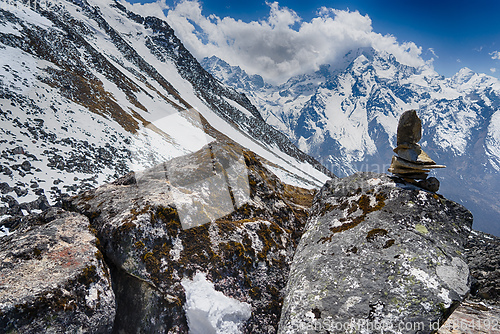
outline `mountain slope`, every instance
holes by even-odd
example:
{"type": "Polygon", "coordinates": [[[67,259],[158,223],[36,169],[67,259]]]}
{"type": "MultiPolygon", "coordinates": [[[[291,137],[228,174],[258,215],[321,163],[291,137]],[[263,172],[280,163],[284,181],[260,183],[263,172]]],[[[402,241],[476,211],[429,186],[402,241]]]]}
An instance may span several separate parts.
{"type": "Polygon", "coordinates": [[[309,188],[319,186],[332,175],[316,161],[298,149],[283,135],[265,123],[257,110],[245,96],[222,84],[205,71],[177,38],[166,22],[154,17],[142,17],[127,9],[128,4],[107,0],[76,1],[29,5],[14,3],[0,8],[0,100],[1,162],[0,181],[3,198],[0,208],[0,215],[18,214],[48,206],[44,194],[51,203],[62,193],[73,194],[110,180],[131,170],[141,169],[197,150],[215,140],[235,142],[258,154],[268,166],[287,182],[309,188]],[[19,206],[19,201],[33,204],[19,206]]]}
{"type": "Polygon", "coordinates": [[[429,68],[415,68],[400,64],[393,55],[366,48],[351,51],[336,67],[325,65],[317,72],[292,78],[281,86],[272,86],[265,83],[249,92],[242,88],[251,84],[245,74],[240,74],[237,68],[214,58],[207,58],[202,63],[209,71],[221,80],[238,88],[255,103],[266,121],[287,134],[301,149],[315,157],[339,176],[349,175],[355,171],[385,172],[390,162],[399,117],[404,110],[416,109],[423,123],[423,136],[421,143],[426,151],[438,162],[449,167],[434,174],[441,180],[441,191],[445,196],[461,202],[474,212],[476,228],[496,235],[500,235],[500,206],[498,202],[500,180],[498,176],[500,156],[498,148],[500,133],[500,83],[496,79],[464,69],[451,78],[442,77],[429,68]]]}

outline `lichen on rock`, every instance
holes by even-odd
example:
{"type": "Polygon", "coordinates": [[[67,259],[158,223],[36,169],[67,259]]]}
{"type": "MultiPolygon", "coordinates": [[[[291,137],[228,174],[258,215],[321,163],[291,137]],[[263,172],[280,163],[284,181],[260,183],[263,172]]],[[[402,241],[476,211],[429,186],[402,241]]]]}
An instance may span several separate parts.
{"type": "Polygon", "coordinates": [[[131,174],[117,181],[66,200],[65,207],[89,216],[91,227],[95,229],[109,266],[117,298],[117,317],[115,329],[125,333],[146,332],[162,332],[183,333],[188,331],[188,320],[185,315],[186,295],[182,283],[192,279],[200,273],[220,292],[229,297],[251,306],[251,315],[240,327],[241,332],[254,333],[276,332],[281,310],[282,292],[287,281],[290,263],[308,213],[307,202],[311,202],[313,192],[283,185],[278,178],[264,167],[258,156],[231,143],[217,143],[193,153],[138,173],[131,174]],[[200,178],[210,177],[216,173],[228,182],[230,212],[223,211],[219,217],[211,216],[202,224],[183,224],[185,216],[179,213],[179,203],[171,189],[177,188],[186,204],[195,199],[201,206],[211,206],[210,201],[203,198],[204,187],[190,187],[200,178]],[[243,163],[246,170],[239,173],[246,177],[249,188],[246,194],[238,194],[231,175],[223,173],[232,167],[231,160],[243,163]],[[246,195],[246,202],[237,204],[246,195]]]}
{"type": "Polygon", "coordinates": [[[435,322],[442,323],[457,304],[463,300],[470,288],[469,269],[461,254],[472,224],[472,215],[465,208],[428,191],[398,183],[386,175],[371,173],[357,173],[349,177],[328,181],[316,196],[307,225],[294,257],[286,292],[278,333],[322,333],[328,330],[337,333],[372,333],[374,326],[382,326],[384,333],[430,333],[429,323],[435,322]]]}
{"type": "Polygon", "coordinates": [[[2,262],[0,269],[0,330],[9,333],[68,333],[72,332],[93,333],[111,332],[115,316],[115,299],[108,270],[101,253],[96,246],[97,240],[94,234],[88,229],[88,219],[84,216],[59,209],[51,208],[41,214],[29,216],[21,221],[14,233],[0,239],[0,255],[2,262]]]}

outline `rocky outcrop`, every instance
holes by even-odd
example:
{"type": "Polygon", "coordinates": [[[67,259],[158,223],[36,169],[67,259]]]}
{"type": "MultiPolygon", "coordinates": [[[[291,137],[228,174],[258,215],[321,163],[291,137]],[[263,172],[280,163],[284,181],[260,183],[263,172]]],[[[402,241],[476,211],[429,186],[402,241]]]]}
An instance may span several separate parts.
{"type": "Polygon", "coordinates": [[[473,218],[463,207],[440,196],[382,174],[361,173],[327,182],[312,201],[315,192],[285,185],[264,167],[259,157],[231,143],[218,142],[210,145],[195,153],[169,161],[142,172],[131,173],[109,184],[63,200],[65,210],[54,208],[13,221],[10,232],[0,239],[0,331],[24,333],[54,332],[59,333],[277,333],[343,333],[354,329],[361,333],[373,333],[383,329],[385,333],[433,333],[465,297],[472,283],[471,297],[454,312],[440,332],[446,334],[451,325],[470,318],[498,320],[498,239],[469,229],[473,218]]]}
{"type": "Polygon", "coordinates": [[[7,333],[101,333],[111,332],[115,316],[115,300],[110,277],[102,255],[96,246],[97,240],[94,234],[89,230],[87,217],[74,213],[70,213],[60,209],[52,208],[39,215],[32,215],[22,220],[14,233],[1,239],[0,246],[0,256],[2,263],[0,270],[0,332],[7,333]]]}
{"type": "Polygon", "coordinates": [[[328,181],[316,196],[306,228],[294,257],[286,292],[278,333],[322,333],[328,331],[338,333],[371,333],[381,329],[386,333],[430,333],[438,329],[454,308],[464,299],[470,288],[469,270],[462,253],[472,224],[472,215],[465,208],[438,195],[406,184],[399,184],[386,175],[373,173],[358,173],[346,178],[328,181]]]}
{"type": "Polygon", "coordinates": [[[115,182],[66,200],[65,207],[70,210],[81,212],[90,218],[90,224],[97,233],[101,247],[110,268],[116,296],[117,312],[114,331],[121,333],[153,332],[158,333],[186,333],[189,328],[205,328],[205,332],[232,333],[240,331],[247,333],[275,333],[279,320],[282,298],[293,254],[305,223],[307,208],[312,203],[312,192],[283,185],[278,178],[266,170],[255,155],[230,144],[214,144],[193,154],[172,160],[141,173],[129,174],[115,182]],[[207,294],[207,290],[220,301],[219,310],[207,309],[207,305],[200,305],[198,294],[207,294]],[[241,306],[233,311],[222,311],[224,304],[241,306]]]}

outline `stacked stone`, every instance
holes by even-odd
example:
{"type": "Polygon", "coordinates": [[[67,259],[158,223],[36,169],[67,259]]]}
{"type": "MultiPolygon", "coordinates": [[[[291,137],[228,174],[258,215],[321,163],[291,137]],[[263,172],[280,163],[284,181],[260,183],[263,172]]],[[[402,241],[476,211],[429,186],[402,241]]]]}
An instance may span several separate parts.
{"type": "Polygon", "coordinates": [[[425,189],[435,192],[439,189],[439,182],[435,177],[427,178],[428,174],[432,168],[445,168],[446,166],[442,165],[438,165],[423,151],[418,143],[422,135],[421,121],[417,115],[416,110],[410,110],[403,113],[400,118],[397,131],[397,146],[393,151],[397,154],[392,157],[391,165],[388,171],[410,183],[415,184],[425,189]]]}

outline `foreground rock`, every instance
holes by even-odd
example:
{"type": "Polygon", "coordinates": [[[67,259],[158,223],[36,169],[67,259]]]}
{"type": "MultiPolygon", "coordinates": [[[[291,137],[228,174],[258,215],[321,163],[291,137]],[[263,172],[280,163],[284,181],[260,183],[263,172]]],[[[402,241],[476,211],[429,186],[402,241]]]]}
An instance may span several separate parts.
{"type": "Polygon", "coordinates": [[[261,158],[232,144],[215,143],[195,153],[172,160],[140,173],[132,173],[112,183],[64,200],[64,208],[87,215],[52,208],[42,214],[13,221],[11,234],[0,238],[0,332],[25,333],[228,333],[352,333],[418,333],[435,332],[467,294],[471,285],[468,262],[472,278],[471,296],[448,319],[439,333],[459,333],[452,326],[471,318],[493,330],[498,323],[499,239],[470,229],[472,217],[466,209],[437,195],[381,174],[363,173],[327,182],[316,197],[310,213],[314,191],[284,185],[263,166],[261,158]]]}
{"type": "Polygon", "coordinates": [[[374,333],[383,329],[385,333],[430,333],[438,329],[454,308],[464,299],[470,288],[469,269],[461,254],[472,224],[472,215],[464,208],[435,194],[410,186],[398,184],[386,175],[371,173],[359,173],[346,178],[328,181],[317,195],[303,236],[294,257],[280,321],[279,333],[323,333],[327,331],[338,333],[374,333]]]}
{"type": "Polygon", "coordinates": [[[493,305],[475,302],[470,300],[467,300],[458,307],[441,327],[437,333],[440,334],[460,334],[464,333],[471,334],[500,334],[500,307],[493,305]]]}
{"type": "Polygon", "coordinates": [[[111,332],[115,316],[115,301],[110,278],[101,254],[96,245],[97,240],[88,227],[88,219],[84,216],[53,208],[39,215],[31,216],[22,221],[14,233],[0,239],[0,256],[2,263],[0,270],[0,331],[6,333],[103,333],[111,332]]]}
{"type": "Polygon", "coordinates": [[[471,292],[467,299],[454,311],[445,323],[439,330],[438,334],[455,334],[459,333],[478,334],[500,334],[500,238],[478,231],[473,230],[469,236],[468,240],[465,246],[464,254],[470,269],[472,280],[471,292]]]}
{"type": "Polygon", "coordinates": [[[84,193],[65,202],[65,207],[86,214],[96,231],[109,266],[116,294],[117,310],[114,332],[125,333],[185,333],[202,329],[199,333],[275,333],[281,311],[282,299],[292,257],[303,228],[308,208],[312,201],[312,192],[282,185],[276,177],[265,169],[255,155],[231,145],[214,144],[197,152],[159,165],[142,173],[130,174],[114,183],[84,193]]]}
{"type": "Polygon", "coordinates": [[[471,274],[474,277],[471,291],[470,299],[476,302],[481,302],[494,305],[500,307],[500,238],[480,231],[472,231],[465,248],[465,255],[470,268],[471,274]]]}

